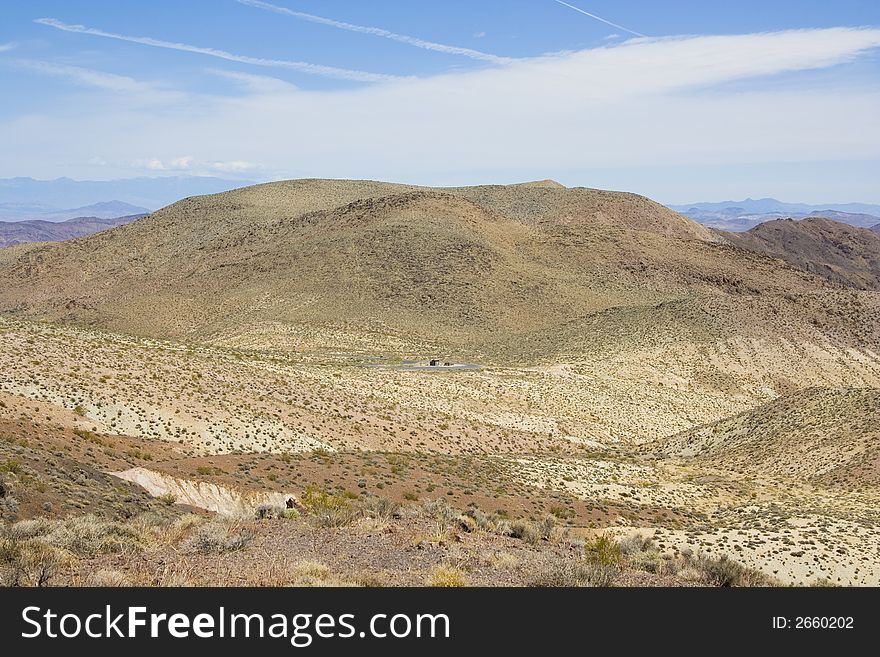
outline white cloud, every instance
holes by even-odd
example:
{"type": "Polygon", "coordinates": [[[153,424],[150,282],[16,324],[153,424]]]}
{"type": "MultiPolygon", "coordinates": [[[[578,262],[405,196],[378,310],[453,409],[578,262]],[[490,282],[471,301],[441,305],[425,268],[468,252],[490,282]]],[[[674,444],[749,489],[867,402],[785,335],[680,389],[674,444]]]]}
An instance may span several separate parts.
{"type": "Polygon", "coordinates": [[[296,86],[283,80],[274,77],[217,69],[207,69],[208,73],[231,80],[252,93],[261,94],[268,94],[297,91],[296,86]]]}
{"type": "MultiPolygon", "coordinates": [[[[105,94],[71,108],[0,121],[0,144],[17,156],[0,163],[0,175],[74,175],[70,170],[50,169],[95,153],[96,140],[101,143],[100,157],[111,163],[156,156],[163,171],[184,153],[192,153],[189,171],[258,171],[265,176],[382,178],[424,182],[476,182],[527,177],[531,172],[577,172],[592,168],[711,165],[715,163],[876,159],[880,149],[880,84],[847,84],[843,67],[835,84],[812,88],[806,75],[789,85],[749,85],[752,78],[825,68],[850,62],[880,44],[880,30],[841,28],[732,36],[633,40],[621,45],[524,60],[508,66],[334,91],[307,91],[280,87],[251,90],[250,95],[238,98],[194,96],[156,112],[105,94]],[[733,89],[723,86],[734,80],[743,81],[733,89]],[[39,135],[52,135],[52,141],[40,141],[39,135]]],[[[144,159],[139,166],[148,170],[154,164],[144,159]]]]}
{"type": "Polygon", "coordinates": [[[411,36],[395,33],[382,28],[357,25],[293,10],[259,0],[236,0],[241,4],[257,8],[303,20],[348,31],[380,37],[422,49],[454,55],[459,55],[496,64],[507,64],[514,61],[510,58],[502,57],[472,49],[437,43],[411,36]]]}
{"type": "Polygon", "coordinates": [[[254,170],[260,168],[259,165],[250,162],[242,161],[229,161],[225,162],[211,162],[208,167],[214,171],[226,173],[242,173],[254,170]]]}
{"type": "Polygon", "coordinates": [[[168,168],[176,170],[186,170],[190,169],[193,163],[195,158],[191,156],[185,156],[172,159],[170,163],[168,168]]]}
{"type": "Polygon", "coordinates": [[[308,74],[347,80],[366,82],[378,82],[399,79],[395,76],[326,66],[304,62],[274,59],[258,58],[230,53],[222,50],[172,42],[146,37],[122,35],[80,25],[70,25],[53,18],[40,18],[33,22],[64,31],[83,34],[155,47],[204,55],[235,62],[266,67],[284,68],[308,74]]]}
{"type": "Polygon", "coordinates": [[[162,160],[155,157],[145,161],[143,160],[133,162],[132,167],[139,169],[146,169],[149,171],[188,171],[192,169],[196,161],[196,159],[190,155],[185,155],[180,157],[173,157],[167,160],[162,160]]]}
{"type": "Polygon", "coordinates": [[[9,42],[9,43],[0,44],[0,52],[5,52],[10,51],[16,48],[17,47],[17,43],[13,42],[9,42]]]}
{"type": "Polygon", "coordinates": [[[157,91],[152,85],[134,80],[133,78],[75,66],[36,60],[15,60],[15,66],[43,74],[66,79],[80,86],[90,87],[118,93],[140,93],[157,91]]]}

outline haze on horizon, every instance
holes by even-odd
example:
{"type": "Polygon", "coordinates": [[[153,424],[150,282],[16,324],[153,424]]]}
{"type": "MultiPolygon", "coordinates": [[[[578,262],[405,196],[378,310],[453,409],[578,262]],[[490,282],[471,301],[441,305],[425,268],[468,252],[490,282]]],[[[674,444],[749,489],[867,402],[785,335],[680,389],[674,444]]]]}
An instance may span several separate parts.
{"type": "Polygon", "coordinates": [[[375,3],[235,0],[117,5],[40,0],[0,10],[0,80],[6,100],[0,110],[0,178],[20,176],[104,180],[145,176],[207,175],[252,182],[307,177],[372,179],[431,185],[503,183],[552,178],[564,184],[634,191],[667,203],[767,197],[802,203],[880,202],[876,180],[880,178],[880,7],[865,2],[801,2],[795,14],[790,3],[749,1],[726,8],[676,1],[664,3],[592,1],[571,3],[599,20],[553,0],[452,2],[440,7],[383,0],[375,3]]]}

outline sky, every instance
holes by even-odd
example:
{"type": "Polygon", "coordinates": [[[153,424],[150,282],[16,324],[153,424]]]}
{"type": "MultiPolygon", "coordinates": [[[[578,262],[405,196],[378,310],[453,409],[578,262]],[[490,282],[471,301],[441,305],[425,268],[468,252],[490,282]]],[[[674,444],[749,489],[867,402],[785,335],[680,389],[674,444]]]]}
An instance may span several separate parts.
{"type": "Polygon", "coordinates": [[[635,191],[669,204],[769,196],[806,203],[880,202],[880,4],[877,0],[741,0],[733,4],[700,0],[369,0],[131,0],[0,0],[0,176],[101,180],[147,176],[202,175],[260,181],[307,177],[376,179],[430,185],[507,183],[551,178],[568,185],[635,191]]]}

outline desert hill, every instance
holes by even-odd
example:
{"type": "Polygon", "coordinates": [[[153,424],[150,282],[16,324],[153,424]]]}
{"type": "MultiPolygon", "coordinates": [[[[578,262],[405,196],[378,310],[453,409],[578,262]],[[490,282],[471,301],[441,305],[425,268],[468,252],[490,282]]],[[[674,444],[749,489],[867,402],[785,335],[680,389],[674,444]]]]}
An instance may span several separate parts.
{"type": "MultiPolygon", "coordinates": [[[[793,325],[806,326],[813,318],[794,297],[833,294],[835,289],[820,277],[725,243],[728,239],[638,195],[544,184],[432,189],[373,182],[304,180],[261,185],[210,196],[186,199],[127,226],[70,242],[16,249],[0,256],[0,311],[21,317],[64,321],[153,336],[202,340],[267,330],[266,326],[351,327],[404,336],[414,343],[481,353],[491,344],[501,354],[520,337],[638,308],[650,313],[661,304],[684,305],[701,325],[705,304],[748,305],[755,294],[778,300],[772,314],[793,325]]],[[[735,307],[720,329],[727,332],[740,325],[735,307]]],[[[864,322],[856,316],[844,332],[864,332],[864,322]]],[[[272,346],[284,346],[282,336],[272,346]]]]}
{"type": "Polygon", "coordinates": [[[880,390],[873,388],[810,388],[780,398],[765,405],[723,420],[673,436],[663,443],[663,452],[668,455],[693,458],[721,467],[823,483],[846,483],[850,485],[877,484],[880,455],[880,390]]]}
{"type": "Polygon", "coordinates": [[[726,239],[737,246],[785,260],[793,265],[821,276],[835,283],[859,289],[880,290],[880,236],[871,231],[822,218],[808,218],[799,221],[783,220],[765,222],[745,233],[730,233],[725,235],[726,239]]]}

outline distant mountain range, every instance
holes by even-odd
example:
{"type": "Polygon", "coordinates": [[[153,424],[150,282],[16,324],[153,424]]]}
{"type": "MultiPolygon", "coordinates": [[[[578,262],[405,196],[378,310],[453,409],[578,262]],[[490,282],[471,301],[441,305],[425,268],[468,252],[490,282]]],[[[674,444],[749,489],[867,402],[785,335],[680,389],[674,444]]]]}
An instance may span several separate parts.
{"type": "Polygon", "coordinates": [[[37,242],[55,242],[87,236],[104,230],[129,223],[145,216],[145,214],[107,218],[92,216],[79,217],[61,221],[32,220],[13,222],[0,222],[0,248],[26,243],[37,242]]]}
{"type": "Polygon", "coordinates": [[[670,205],[669,207],[707,226],[721,230],[738,232],[747,231],[764,222],[784,218],[800,219],[810,217],[828,218],[843,223],[864,228],[870,228],[880,223],[880,205],[855,203],[813,205],[797,203],[787,203],[770,198],[754,200],[750,198],[742,201],[729,201],[680,205],[670,205]]]}
{"type": "Polygon", "coordinates": [[[73,219],[87,218],[96,219],[110,219],[135,215],[144,215],[151,211],[147,208],[133,205],[120,201],[105,201],[77,208],[65,209],[54,208],[36,204],[18,203],[0,203],[0,222],[12,222],[19,223],[36,221],[40,223],[51,222],[66,222],[73,219]]]}
{"type": "Polygon", "coordinates": [[[15,221],[33,219],[60,221],[75,217],[92,215],[102,217],[129,215],[158,209],[186,197],[222,192],[246,185],[251,182],[208,177],[179,176],[151,178],[146,177],[105,181],[79,181],[68,178],[60,178],[53,180],[39,180],[24,177],[0,179],[0,221],[15,221]],[[90,208],[108,202],[124,204],[128,207],[90,208]]]}

